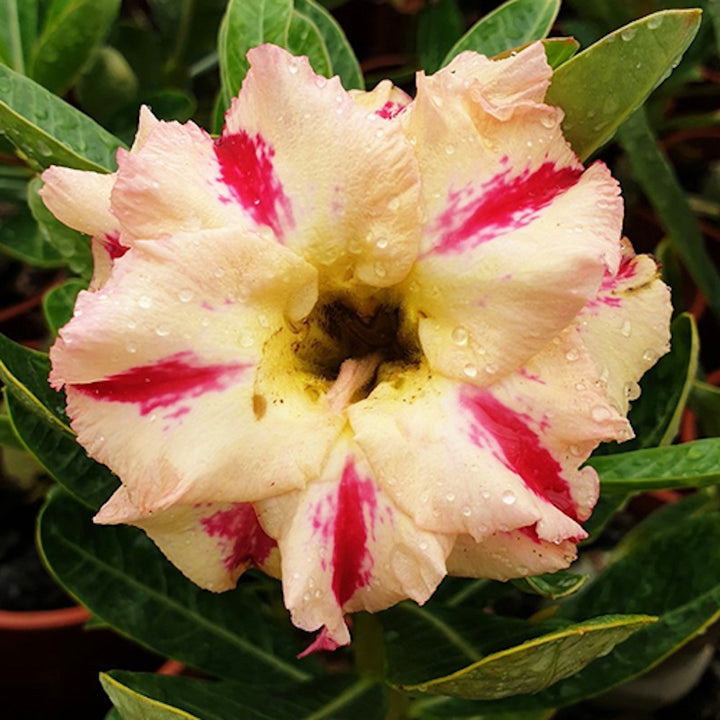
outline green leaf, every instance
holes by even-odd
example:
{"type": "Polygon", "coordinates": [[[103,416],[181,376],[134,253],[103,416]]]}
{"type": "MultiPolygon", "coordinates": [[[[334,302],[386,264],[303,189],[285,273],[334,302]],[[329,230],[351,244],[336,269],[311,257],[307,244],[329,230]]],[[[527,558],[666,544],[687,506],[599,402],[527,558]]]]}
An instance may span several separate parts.
{"type": "Polygon", "coordinates": [[[697,381],[693,385],[689,403],[704,434],[708,436],[720,436],[720,389],[714,386],[704,382],[697,381]]]}
{"type": "Polygon", "coordinates": [[[674,320],[671,327],[671,351],[664,356],[646,373],[641,382],[642,392],[638,400],[632,403],[628,418],[637,436],[621,444],[609,443],[600,445],[594,457],[669,444],[675,439],[697,370],[699,347],[699,341],[694,319],[690,314],[683,313],[674,320]]]}
{"type": "Polygon", "coordinates": [[[474,718],[483,713],[538,710],[544,708],[564,707],[605,692],[650,670],[694,637],[703,632],[720,618],[720,513],[714,512],[671,523],[664,531],[650,536],[648,541],[635,544],[630,552],[623,554],[582,591],[561,605],[559,615],[577,622],[591,616],[621,610],[626,613],[651,613],[660,617],[657,622],[642,629],[607,655],[599,658],[578,673],[533,696],[520,696],[493,702],[476,702],[450,701],[432,709],[435,718],[474,718]]]}
{"type": "Polygon", "coordinates": [[[249,68],[246,56],[248,50],[267,41],[285,47],[288,29],[292,20],[293,4],[292,0],[229,0],[220,28],[218,42],[218,52],[223,99],[225,107],[229,107],[232,98],[238,94],[243,79],[249,68]]]}
{"type": "Polygon", "coordinates": [[[117,707],[132,709],[144,709],[152,714],[139,716],[154,720],[195,717],[210,720],[246,719],[251,720],[330,720],[361,717],[365,720],[384,720],[386,711],[385,689],[367,680],[353,677],[336,677],[305,684],[285,683],[270,693],[245,684],[226,682],[211,682],[198,679],[116,671],[101,675],[102,685],[117,707]],[[158,714],[161,708],[180,714],[158,714]]]}
{"type": "Polygon", "coordinates": [[[538,595],[551,599],[560,599],[575,593],[587,582],[587,576],[565,571],[557,571],[557,572],[522,578],[513,581],[514,585],[524,592],[538,595]]]}
{"type": "Polygon", "coordinates": [[[57,94],[62,95],[73,85],[83,68],[105,38],[118,15],[120,8],[120,0],[52,0],[39,38],[34,48],[28,75],[40,84],[57,94]]]}
{"type": "Polygon", "coordinates": [[[65,325],[71,319],[76,298],[79,292],[87,287],[87,283],[82,280],[70,280],[60,285],[53,288],[43,297],[43,309],[46,320],[53,335],[57,335],[59,329],[65,325]]]}
{"type": "Polygon", "coordinates": [[[585,159],[612,137],[617,129],[664,79],[678,62],[696,34],[702,13],[698,10],[667,10],[642,18],[612,33],[565,63],[555,72],[545,100],[550,104],[562,107],[565,113],[563,124],[564,135],[580,158],[585,159]]]}
{"type": "Polygon", "coordinates": [[[25,204],[14,204],[14,210],[0,216],[0,249],[10,256],[37,267],[58,267],[63,265],[63,259],[53,246],[49,244],[41,232],[36,221],[25,204]]]}
{"type": "Polygon", "coordinates": [[[58,488],[51,496],[40,518],[39,540],[46,562],[62,585],[103,621],[163,656],[169,656],[210,674],[256,684],[260,686],[309,679],[308,664],[297,660],[297,637],[288,620],[281,626],[274,626],[264,615],[265,607],[252,592],[251,579],[243,578],[236,590],[219,594],[201,590],[172,566],[143,532],[131,527],[92,525],[92,513],[58,488]]]}
{"type": "Polygon", "coordinates": [[[9,66],[21,74],[25,74],[25,70],[37,32],[38,14],[38,5],[37,0],[4,0],[0,5],[0,62],[9,66]]]}
{"type": "Polygon", "coordinates": [[[86,170],[105,172],[116,168],[115,155],[117,148],[123,145],[121,141],[109,133],[88,117],[41,86],[0,64],[0,132],[4,133],[34,168],[42,169],[54,164],[86,170]]]}
{"type": "Polygon", "coordinates": [[[706,10],[712,21],[714,30],[717,52],[720,53],[720,0],[707,0],[706,5],[706,10]]]}
{"type": "Polygon", "coordinates": [[[677,445],[643,449],[630,452],[590,458],[587,464],[595,468],[600,476],[601,489],[616,492],[641,492],[661,489],[703,487],[720,483],[720,438],[710,438],[677,445]]]}
{"type": "Polygon", "coordinates": [[[4,413],[0,413],[0,445],[2,445],[18,449],[23,449],[23,446],[16,433],[9,416],[4,413]]]}
{"type": "Polygon", "coordinates": [[[98,510],[118,486],[119,482],[109,469],[89,458],[84,450],[77,442],[69,427],[53,422],[49,422],[31,410],[13,395],[6,393],[6,403],[16,433],[25,447],[58,483],[75,497],[94,511],[98,510]]]}
{"type": "Polygon", "coordinates": [[[622,145],[629,157],[634,176],[640,184],[668,232],[673,246],[703,293],[716,316],[720,318],[720,275],[713,260],[708,253],[699,225],[688,203],[687,197],[679,182],[671,165],[659,147],[644,110],[640,108],[621,127],[619,137],[622,145]]]}
{"type": "Polygon", "coordinates": [[[48,383],[50,364],[46,354],[29,349],[16,343],[0,333],[0,375],[8,390],[30,410],[62,429],[69,427],[65,409],[65,400],[64,395],[53,390],[48,383]]]}
{"type": "Polygon", "coordinates": [[[656,618],[645,615],[611,615],[582,622],[526,642],[522,644],[488,656],[450,675],[422,683],[403,687],[405,691],[412,693],[421,692],[481,700],[490,700],[530,693],[536,693],[565,678],[575,674],[597,658],[604,655],[647,625],[655,622],[656,618]]]}
{"type": "Polygon", "coordinates": [[[40,196],[39,191],[43,184],[40,177],[36,177],[27,186],[27,201],[31,212],[36,222],[40,234],[46,244],[60,260],[59,264],[66,266],[73,272],[89,281],[93,268],[93,260],[90,241],[89,237],[59,222],[46,206],[40,196]]]}
{"type": "Polygon", "coordinates": [[[479,20],[451,49],[444,58],[442,65],[446,65],[457,55],[466,50],[478,52],[490,57],[536,40],[546,37],[552,27],[560,7],[560,0],[509,0],[479,20]]]}
{"type": "Polygon", "coordinates": [[[429,3],[423,8],[418,17],[417,44],[419,60],[419,66],[428,74],[433,73],[441,67],[444,59],[463,31],[463,17],[456,0],[441,0],[435,3],[429,3]]]}
{"type": "Polygon", "coordinates": [[[311,66],[316,73],[328,77],[332,75],[330,58],[322,36],[318,27],[310,18],[296,10],[293,10],[285,46],[292,53],[297,56],[305,55],[309,58],[311,66]]]}
{"type": "Polygon", "coordinates": [[[123,720],[141,719],[146,720],[209,720],[199,718],[167,703],[161,702],[136,691],[116,679],[111,674],[101,673],[100,678],[101,685],[123,720]]]}
{"type": "Polygon", "coordinates": [[[542,41],[545,49],[548,64],[555,70],[575,55],[580,46],[577,40],[571,37],[565,38],[547,38],[542,41]]]}
{"type": "Polygon", "coordinates": [[[629,499],[632,494],[622,492],[616,493],[611,492],[601,487],[601,494],[597,502],[589,519],[582,524],[589,536],[585,544],[591,543],[598,538],[615,514],[624,508],[629,499]]]}
{"type": "Polygon", "coordinates": [[[296,11],[302,14],[312,21],[321,33],[330,60],[331,74],[338,74],[345,89],[364,89],[364,79],[357,59],[342,29],[332,16],[323,7],[313,0],[295,0],[294,6],[296,11]]]}

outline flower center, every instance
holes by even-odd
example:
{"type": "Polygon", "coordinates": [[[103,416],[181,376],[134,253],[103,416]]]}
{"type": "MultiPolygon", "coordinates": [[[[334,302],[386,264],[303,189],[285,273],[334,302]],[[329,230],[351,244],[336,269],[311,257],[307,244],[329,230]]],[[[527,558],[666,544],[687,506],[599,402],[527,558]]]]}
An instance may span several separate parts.
{"type": "Polygon", "coordinates": [[[359,308],[346,298],[336,296],[320,297],[310,314],[292,330],[291,349],[298,369],[319,379],[333,383],[329,400],[345,407],[352,400],[367,396],[376,383],[380,373],[385,377],[396,369],[419,365],[422,358],[415,322],[409,320],[399,305],[388,302],[375,302],[371,305],[359,308]]]}

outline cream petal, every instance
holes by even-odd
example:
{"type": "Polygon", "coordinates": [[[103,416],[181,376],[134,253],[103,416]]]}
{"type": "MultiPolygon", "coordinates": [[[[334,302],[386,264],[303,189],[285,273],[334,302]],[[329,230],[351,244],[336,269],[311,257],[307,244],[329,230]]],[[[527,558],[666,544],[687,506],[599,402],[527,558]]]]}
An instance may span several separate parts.
{"type": "Polygon", "coordinates": [[[613,407],[623,414],[627,413],[630,401],[636,399],[640,391],[637,383],[645,372],[663,355],[669,350],[669,326],[672,310],[669,288],[660,280],[657,266],[651,257],[644,255],[636,256],[629,244],[625,243],[623,260],[616,275],[607,271],[597,297],[586,306],[578,317],[577,330],[594,361],[605,383],[607,396],[613,407]]]}
{"type": "MultiPolygon", "coordinates": [[[[338,77],[328,79],[314,74],[306,58],[295,58],[280,48],[266,44],[247,53],[251,65],[238,98],[232,104],[220,143],[236,143],[243,148],[252,144],[273,169],[272,182],[265,182],[273,199],[271,210],[278,213],[279,225],[286,230],[282,239],[321,271],[321,291],[353,290],[353,286],[385,287],[396,283],[406,275],[416,257],[419,232],[419,177],[413,151],[398,122],[390,122],[360,106],[342,87],[338,77]]],[[[237,195],[241,198],[248,196],[245,179],[241,178],[237,195]]]]}
{"type": "Polygon", "coordinates": [[[430,78],[420,77],[417,98],[405,115],[406,132],[416,146],[427,213],[419,259],[406,283],[407,313],[419,319],[420,341],[433,369],[482,387],[518,367],[555,337],[595,295],[607,266],[613,273],[619,264],[622,205],[617,186],[606,167],[598,162],[585,171],[563,138],[560,126],[561,112],[540,102],[551,73],[541,45],[534,45],[514,57],[494,62],[470,54],[430,78]]]}
{"type": "Polygon", "coordinates": [[[128,487],[136,504],[145,512],[175,502],[250,501],[302,486],[319,472],[329,446],[342,428],[343,419],[331,411],[321,393],[309,386],[301,373],[280,372],[272,358],[265,358],[264,344],[290,321],[308,313],[316,298],[316,272],[288,249],[236,228],[231,228],[137,243],[131,252],[116,262],[112,275],[100,291],[80,293],[73,320],[62,331],[51,352],[53,386],[66,388],[69,414],[81,445],[116,472],[128,487]],[[278,444],[295,449],[279,454],[278,444]]]}
{"type": "Polygon", "coordinates": [[[578,510],[572,487],[578,480],[576,468],[565,467],[543,442],[542,431],[531,417],[498,399],[494,392],[455,382],[420,370],[399,372],[378,385],[369,397],[351,407],[348,412],[357,443],[363,451],[379,485],[418,526],[428,531],[450,535],[469,534],[478,542],[495,532],[506,532],[522,527],[561,528],[565,536],[583,537],[584,532],[577,522],[578,510]]]}
{"type": "Polygon", "coordinates": [[[358,448],[344,435],[335,445],[319,478],[301,491],[258,503],[259,517],[270,533],[277,537],[282,559],[282,573],[285,602],[297,626],[309,631],[325,627],[322,647],[329,641],[337,645],[347,644],[351,639],[344,620],[344,613],[363,610],[374,612],[388,607],[403,599],[411,598],[420,603],[427,600],[445,574],[444,559],[451,546],[451,539],[421,530],[401,511],[373,479],[371,471],[358,448]]]}
{"type": "Polygon", "coordinates": [[[129,524],[143,529],[173,564],[194,583],[205,589],[218,592],[233,588],[240,574],[251,565],[272,572],[279,560],[276,542],[266,534],[259,523],[251,503],[206,503],[191,505],[175,505],[168,509],[152,513],[143,512],[133,504],[126,488],[121,486],[95,516],[95,522],[101,524],[129,524]]]}

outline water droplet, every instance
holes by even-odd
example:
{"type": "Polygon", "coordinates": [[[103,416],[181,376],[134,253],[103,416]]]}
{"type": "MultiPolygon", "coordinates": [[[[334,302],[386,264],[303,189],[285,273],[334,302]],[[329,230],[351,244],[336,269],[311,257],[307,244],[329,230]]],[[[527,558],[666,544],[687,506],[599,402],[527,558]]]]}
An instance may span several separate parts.
{"type": "Polygon", "coordinates": [[[517,499],[515,494],[511,490],[507,490],[502,493],[501,499],[503,503],[507,505],[513,505],[517,499]]]}
{"type": "Polygon", "coordinates": [[[620,36],[623,41],[631,41],[635,36],[637,32],[637,28],[632,27],[628,27],[621,31],[620,36]]]}
{"type": "Polygon", "coordinates": [[[152,306],[152,300],[149,296],[141,295],[137,301],[137,305],[142,308],[147,309],[152,306]]]}
{"type": "Polygon", "coordinates": [[[178,296],[181,302],[186,303],[192,300],[194,294],[192,290],[189,289],[185,289],[180,292],[178,296]]]}
{"type": "Polygon", "coordinates": [[[657,29],[662,24],[663,20],[662,15],[658,14],[647,19],[647,27],[650,29],[657,29]]]}
{"type": "Polygon", "coordinates": [[[653,363],[657,360],[658,356],[655,351],[651,349],[646,349],[642,357],[644,361],[649,363],[653,363]]]}
{"type": "Polygon", "coordinates": [[[578,457],[582,455],[582,451],[580,447],[574,444],[569,446],[569,450],[570,454],[576,457],[578,457]]]}
{"type": "Polygon", "coordinates": [[[260,326],[264,328],[268,328],[269,326],[269,321],[267,317],[264,313],[260,313],[258,316],[258,322],[260,326]]]}
{"type": "Polygon", "coordinates": [[[423,540],[418,545],[419,549],[424,552],[425,550],[426,552],[429,546],[428,542],[423,540]]]}
{"type": "Polygon", "coordinates": [[[299,69],[297,63],[292,62],[288,66],[288,70],[292,75],[297,74],[299,69]]]}
{"type": "Polygon", "coordinates": [[[484,369],[486,373],[490,375],[494,375],[497,371],[497,367],[493,364],[487,364],[484,369]]]}
{"type": "Polygon", "coordinates": [[[375,244],[378,249],[386,249],[388,246],[388,239],[383,237],[377,240],[375,244]]]}
{"type": "Polygon", "coordinates": [[[557,117],[553,114],[546,114],[541,119],[541,123],[545,128],[552,129],[557,126],[557,117]]]}
{"type": "Polygon", "coordinates": [[[594,421],[598,422],[602,422],[609,419],[613,415],[609,407],[601,405],[597,405],[591,409],[591,416],[594,421]]]}
{"type": "Polygon", "coordinates": [[[487,500],[490,499],[491,495],[489,491],[483,491],[481,494],[483,498],[483,499],[487,500]]]}
{"type": "Polygon", "coordinates": [[[463,371],[466,376],[470,378],[473,378],[477,376],[477,368],[473,365],[468,363],[464,366],[463,371]]]}
{"type": "Polygon", "coordinates": [[[621,328],[621,334],[625,337],[630,337],[632,328],[631,322],[629,320],[625,320],[621,328]]]}
{"type": "Polygon", "coordinates": [[[318,88],[323,88],[325,87],[327,83],[327,79],[325,77],[319,76],[315,79],[315,83],[318,88]]]}
{"type": "Polygon", "coordinates": [[[322,590],[318,588],[314,592],[314,597],[317,599],[321,598],[323,595],[323,594],[322,590]]]}
{"type": "Polygon", "coordinates": [[[445,148],[445,151],[447,155],[453,155],[455,152],[455,146],[451,144],[447,144],[445,148]]]}
{"type": "MultiPolygon", "coordinates": [[[[137,323],[135,321],[131,320],[127,322],[127,325],[128,329],[134,329],[137,327],[137,323]]],[[[75,314],[76,316],[78,315],[77,310],[75,314]]]]}
{"type": "Polygon", "coordinates": [[[463,326],[459,326],[453,329],[451,336],[454,343],[459,346],[464,346],[468,343],[469,333],[463,326]]]}
{"type": "Polygon", "coordinates": [[[214,273],[213,273],[215,278],[220,278],[224,276],[225,272],[226,271],[222,268],[219,267],[215,269],[214,273]]]}
{"type": "Polygon", "coordinates": [[[164,337],[169,335],[170,334],[170,330],[169,326],[163,324],[156,327],[155,332],[159,337],[164,337]]]}
{"type": "Polygon", "coordinates": [[[374,271],[376,275],[380,278],[386,277],[387,270],[384,264],[380,262],[376,262],[374,266],[374,271]]]}
{"type": "Polygon", "coordinates": [[[640,385],[636,382],[629,382],[624,385],[624,394],[628,400],[633,401],[639,398],[641,393],[640,385]]]}
{"type": "Polygon", "coordinates": [[[454,493],[450,492],[448,492],[445,497],[446,501],[450,503],[454,502],[455,498],[456,497],[454,493]]]}
{"type": "Polygon", "coordinates": [[[127,351],[132,354],[136,353],[138,348],[137,349],[137,344],[132,342],[129,342],[126,346],[127,351]]]}
{"type": "Polygon", "coordinates": [[[382,128],[378,128],[375,133],[375,134],[378,139],[382,139],[384,137],[385,133],[383,129],[382,128]]]}
{"type": "Polygon", "coordinates": [[[575,389],[579,391],[583,391],[587,389],[587,385],[585,381],[581,380],[575,384],[575,389]]]}
{"type": "Polygon", "coordinates": [[[472,510],[470,506],[466,505],[462,507],[462,515],[465,517],[470,517],[472,514],[472,510]]]}
{"type": "Polygon", "coordinates": [[[576,361],[579,357],[579,353],[577,349],[573,348],[566,352],[565,356],[568,361],[572,362],[576,361]]]}

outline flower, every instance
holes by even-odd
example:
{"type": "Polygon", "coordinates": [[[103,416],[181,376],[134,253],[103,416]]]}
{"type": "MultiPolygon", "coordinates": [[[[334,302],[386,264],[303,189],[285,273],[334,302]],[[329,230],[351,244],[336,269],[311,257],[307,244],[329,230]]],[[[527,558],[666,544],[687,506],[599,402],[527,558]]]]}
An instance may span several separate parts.
{"type": "Polygon", "coordinates": [[[651,257],[635,255],[621,233],[623,209],[617,184],[601,161],[584,168],[561,134],[562,111],[542,102],[552,75],[540,43],[498,62],[467,51],[433,76],[418,75],[415,100],[385,81],[368,93],[342,90],[339,79],[316,76],[307,61],[268,44],[249,52],[251,68],[216,140],[192,123],[159,122],[144,108],[133,148],[118,153],[118,171],[108,176],[55,167],[44,172],[44,202],[61,221],[92,236],[96,267],[90,290],[79,295],[73,317],[51,350],[53,387],[65,388],[73,429],[89,454],[115,471],[123,483],[95,517],[98,523],[128,523],[142,528],[181,571],[203,588],[230,589],[250,564],[282,579],[285,602],[300,629],[321,631],[311,650],[349,643],[346,613],[380,610],[406,598],[426,602],[445,574],[502,579],[553,571],[570,564],[599,491],[596,472],[582,464],[600,441],[632,437],[626,414],[640,377],[668,347],[669,294],[651,257]]]}

